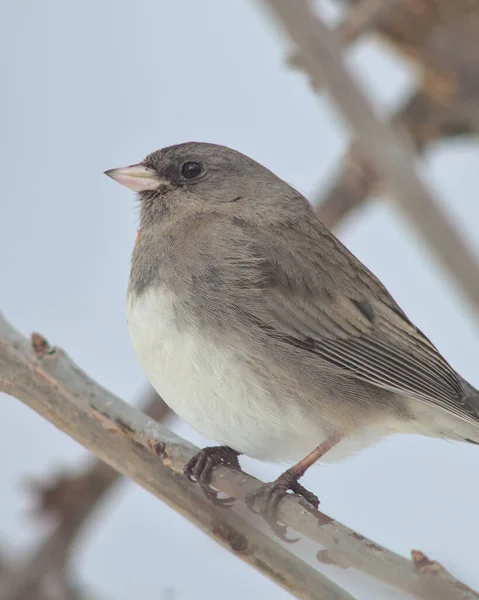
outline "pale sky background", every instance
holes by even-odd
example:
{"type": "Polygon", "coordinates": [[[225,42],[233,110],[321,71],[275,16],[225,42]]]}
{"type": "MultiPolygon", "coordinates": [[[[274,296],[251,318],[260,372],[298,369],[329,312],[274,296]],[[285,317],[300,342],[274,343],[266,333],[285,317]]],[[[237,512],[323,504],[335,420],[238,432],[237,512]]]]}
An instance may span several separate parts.
{"type": "MultiPolygon", "coordinates": [[[[347,141],[346,133],[327,99],[313,96],[304,77],[285,68],[285,40],[252,0],[134,0],[83,0],[79,2],[18,0],[4,4],[0,26],[1,95],[0,100],[0,165],[2,186],[0,252],[1,310],[25,334],[38,329],[54,344],[62,346],[91,376],[127,400],[136,398],[145,380],[130,346],[125,317],[125,299],[130,253],[136,234],[136,211],[133,194],[102,175],[104,170],[137,162],[150,152],[165,145],[194,140],[221,143],[247,153],[310,196],[326,182],[347,141]]],[[[320,495],[322,510],[404,556],[417,547],[478,590],[477,543],[479,536],[479,447],[413,437],[395,437],[343,463],[317,467],[305,477],[305,485],[320,495]]],[[[214,543],[173,511],[130,482],[116,491],[91,523],[77,547],[76,576],[102,599],[196,599],[289,598],[288,594],[214,543]]],[[[384,199],[370,205],[338,231],[342,241],[380,277],[412,319],[428,335],[459,372],[478,387],[478,319],[392,203],[384,199]]],[[[2,395],[0,407],[0,547],[20,556],[42,531],[28,515],[29,499],[23,484],[27,478],[42,478],[85,463],[89,456],[80,446],[14,399],[2,395]]],[[[479,147],[474,141],[431,148],[423,173],[478,253],[479,191],[479,147]]],[[[360,77],[381,110],[389,110],[414,88],[414,74],[407,64],[371,38],[358,44],[349,55],[360,77]]],[[[350,571],[321,567],[360,598],[408,598],[405,594],[350,571]]],[[[271,480],[282,468],[244,459],[248,471],[271,480]]],[[[200,444],[206,443],[185,425],[176,421],[174,430],[200,444]]],[[[329,18],[335,16],[325,1],[319,4],[329,18]]],[[[305,543],[288,548],[301,553],[305,543]]]]}

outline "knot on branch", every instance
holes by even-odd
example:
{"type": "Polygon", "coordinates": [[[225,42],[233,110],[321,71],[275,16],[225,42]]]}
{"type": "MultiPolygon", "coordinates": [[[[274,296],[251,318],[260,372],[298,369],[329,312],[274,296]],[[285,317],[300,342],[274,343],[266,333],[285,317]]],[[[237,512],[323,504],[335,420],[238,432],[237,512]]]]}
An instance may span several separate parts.
{"type": "Polygon", "coordinates": [[[54,347],[51,347],[45,337],[35,331],[31,336],[31,344],[37,358],[41,359],[47,354],[54,354],[56,350],[54,347]]]}
{"type": "Polygon", "coordinates": [[[223,522],[214,525],[213,532],[217,537],[228,544],[234,552],[245,553],[248,548],[248,542],[246,536],[241,533],[228,524],[223,522]]]}
{"type": "Polygon", "coordinates": [[[429,574],[437,574],[445,571],[444,567],[436,561],[432,561],[422,552],[418,550],[412,550],[411,553],[412,560],[415,567],[420,573],[429,574]]]}

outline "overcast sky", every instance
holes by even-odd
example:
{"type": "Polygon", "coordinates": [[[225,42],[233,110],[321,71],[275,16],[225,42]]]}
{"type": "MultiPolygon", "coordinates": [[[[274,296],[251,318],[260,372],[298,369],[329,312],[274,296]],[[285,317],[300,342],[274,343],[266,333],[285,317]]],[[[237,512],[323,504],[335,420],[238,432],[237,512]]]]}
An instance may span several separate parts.
{"type": "MultiPolygon", "coordinates": [[[[103,175],[104,170],[137,162],[153,150],[174,143],[194,140],[221,143],[251,155],[309,196],[326,182],[347,141],[347,134],[326,98],[315,98],[303,76],[285,68],[286,43],[253,1],[195,0],[84,0],[80,2],[18,0],[5,4],[0,25],[0,55],[3,89],[0,99],[2,202],[0,246],[1,311],[25,334],[38,329],[54,344],[62,346],[95,379],[129,401],[136,397],[145,380],[130,346],[125,317],[125,298],[130,254],[136,233],[136,210],[132,194],[103,175]]],[[[479,588],[477,557],[479,486],[479,451],[478,447],[399,435],[345,462],[316,468],[306,475],[304,484],[318,494],[325,512],[405,556],[417,547],[471,585],[479,588]]],[[[204,536],[181,517],[133,484],[124,484],[97,515],[77,547],[76,575],[102,598],[159,600],[270,598],[285,599],[290,596],[204,536]]],[[[384,282],[408,314],[461,373],[479,386],[477,318],[406,222],[387,199],[378,199],[339,230],[338,235],[384,282]]],[[[28,496],[23,485],[25,479],[50,475],[88,460],[88,453],[16,400],[2,396],[0,410],[3,425],[0,440],[0,546],[20,554],[42,532],[28,516],[28,496]]],[[[473,142],[436,147],[428,155],[423,174],[478,253],[479,147],[473,142]]],[[[401,60],[374,40],[365,40],[351,52],[351,61],[382,112],[406,98],[414,85],[415,73],[401,60]]],[[[324,571],[362,598],[406,598],[404,594],[349,571],[324,566],[324,571]]],[[[242,463],[253,473],[271,480],[282,468],[246,460],[242,463]]],[[[174,429],[201,445],[206,442],[179,421],[174,429]]],[[[301,552],[302,543],[288,549],[301,552]]]]}

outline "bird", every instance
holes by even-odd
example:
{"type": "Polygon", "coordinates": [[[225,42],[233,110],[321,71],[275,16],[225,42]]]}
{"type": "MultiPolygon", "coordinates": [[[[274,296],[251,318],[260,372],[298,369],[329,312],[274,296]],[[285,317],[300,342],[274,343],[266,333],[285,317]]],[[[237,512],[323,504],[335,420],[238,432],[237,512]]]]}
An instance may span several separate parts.
{"type": "Polygon", "coordinates": [[[212,469],[219,463],[238,470],[240,454],[266,461],[292,464],[274,481],[265,484],[248,496],[248,505],[274,525],[279,501],[289,492],[317,509],[319,498],[298,482],[306,470],[319,460],[339,460],[374,445],[387,436],[403,432],[479,444],[479,392],[450,366],[429,339],[412,323],[381,282],[317,218],[310,203],[301,193],[253,159],[228,147],[202,142],[186,142],[157,150],[135,165],[105,171],[106,175],[138,194],[140,213],[138,234],[132,255],[127,298],[127,319],[133,349],[151,384],[173,410],[202,435],[219,443],[198,452],[185,467],[185,473],[212,501],[228,503],[210,485],[212,469]]]}

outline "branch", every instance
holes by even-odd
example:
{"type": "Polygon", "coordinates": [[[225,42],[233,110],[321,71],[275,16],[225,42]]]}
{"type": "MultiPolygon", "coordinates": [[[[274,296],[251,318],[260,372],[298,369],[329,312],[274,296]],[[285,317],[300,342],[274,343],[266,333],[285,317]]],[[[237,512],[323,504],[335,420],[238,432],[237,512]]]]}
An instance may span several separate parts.
{"type": "MultiPolygon", "coordinates": [[[[347,216],[361,207],[371,194],[375,193],[383,187],[381,180],[371,163],[363,157],[358,144],[354,140],[340,161],[338,171],[326,192],[321,191],[312,197],[312,202],[316,209],[316,214],[327,227],[332,229],[336,226],[347,216]]],[[[395,114],[390,118],[393,126],[405,131],[412,141],[416,152],[422,154],[427,144],[442,137],[450,138],[473,133],[472,129],[467,129],[464,125],[455,120],[449,108],[437,103],[423,92],[419,91],[395,114]]]]}
{"type": "MultiPolygon", "coordinates": [[[[121,479],[121,474],[97,458],[81,475],[71,476],[61,476],[48,485],[38,484],[32,485],[38,501],[37,512],[43,515],[48,514],[57,518],[58,522],[52,533],[47,534],[19,569],[11,569],[0,578],[0,599],[25,600],[38,597],[39,589],[54,587],[56,598],[63,598],[69,600],[76,597],[77,591],[69,587],[68,564],[74,542],[100,502],[121,479]]],[[[160,421],[170,409],[150,386],[142,403],[146,414],[152,418],[160,421]]],[[[32,347],[38,359],[53,351],[43,337],[37,334],[32,334],[32,347]]],[[[48,591],[44,591],[45,599],[49,596],[48,591]]]]}
{"type": "Polygon", "coordinates": [[[320,191],[311,197],[311,202],[319,219],[330,229],[334,229],[346,218],[363,206],[379,183],[379,179],[373,167],[362,155],[358,150],[357,143],[353,142],[340,161],[338,172],[334,175],[333,180],[326,192],[320,191]]]}
{"type": "MultiPolygon", "coordinates": [[[[120,472],[157,496],[231,551],[299,597],[341,600],[352,598],[321,574],[305,564],[231,511],[219,510],[206,500],[196,485],[189,483],[182,474],[185,463],[197,452],[196,448],[138,410],[127,404],[94,382],[60,349],[51,348],[39,360],[30,350],[28,342],[0,316],[0,390],[15,396],[78,441],[120,472]]],[[[443,569],[418,569],[414,563],[376,544],[319,511],[308,509],[294,496],[289,495],[280,502],[278,512],[281,521],[328,549],[328,560],[340,565],[354,567],[414,594],[437,600],[478,599],[479,595],[464,586],[443,569]]],[[[221,491],[241,500],[261,483],[247,474],[220,466],[213,471],[213,485],[221,491]]],[[[45,551],[38,558],[37,565],[46,560],[45,551]]],[[[11,600],[12,596],[4,592],[0,600],[11,600]]]]}
{"type": "Polygon", "coordinates": [[[354,81],[353,77],[343,63],[339,43],[311,7],[307,0],[263,0],[294,42],[301,53],[305,70],[314,81],[322,78],[344,119],[351,127],[365,156],[371,161],[392,192],[398,204],[411,223],[428,242],[441,262],[456,281],[474,308],[479,312],[479,272],[475,259],[456,229],[449,222],[418,175],[414,166],[414,156],[407,141],[387,123],[378,119],[366,98],[354,81]]]}
{"type": "MultiPolygon", "coordinates": [[[[352,600],[351,596],[332,582],[328,578],[285,550],[281,545],[253,527],[234,512],[217,509],[204,496],[196,485],[190,483],[180,472],[186,461],[196,453],[197,449],[140,411],[127,404],[93,381],[61,349],[49,348],[40,359],[31,351],[28,341],[16,331],[0,316],[0,390],[17,397],[122,474],[130,478],[165,502],[226,548],[298,597],[322,600],[352,600]],[[170,466],[171,459],[179,454],[183,457],[175,470],[170,466]],[[175,452],[170,458],[165,452],[174,448],[175,452]]],[[[48,544],[26,562],[35,573],[45,573],[52,559],[50,553],[60,553],[62,547],[68,546],[71,533],[63,530],[50,538],[48,544]]],[[[19,590],[5,586],[0,593],[1,600],[16,600],[19,590]]],[[[231,477],[230,470],[219,470],[215,477],[231,477]]],[[[258,482],[248,477],[256,488],[258,482]]],[[[23,566],[20,570],[27,577],[23,566]]]]}
{"type": "MultiPolygon", "coordinates": [[[[398,11],[374,13],[374,0],[362,0],[350,2],[346,20],[334,31],[343,45],[353,42],[365,31],[357,26],[355,35],[348,35],[342,28],[355,30],[349,23],[366,23],[366,30],[374,29],[389,42],[415,62],[423,74],[421,87],[406,105],[392,118],[392,122],[407,132],[420,154],[427,143],[443,138],[449,139],[477,133],[479,121],[477,113],[477,87],[469,84],[475,78],[477,49],[479,45],[474,41],[474,52],[470,52],[470,46],[453,43],[438,45],[427,43],[432,39],[438,40],[437,18],[441,19],[441,36],[451,36],[454,40],[471,38],[471,31],[466,23],[471,23],[463,0],[457,0],[457,13],[454,18],[449,13],[445,20],[433,8],[417,13],[414,9],[414,0],[398,2],[398,11]],[[438,91],[438,85],[449,90],[447,97],[438,91]],[[446,50],[446,59],[439,53],[446,50]],[[456,68],[451,69],[451,59],[456,68]],[[431,74],[431,62],[435,63],[431,74]],[[366,14],[371,15],[368,22],[366,14]]],[[[312,199],[320,219],[330,228],[362,205],[382,182],[368,161],[361,156],[355,142],[350,147],[341,161],[336,175],[326,192],[322,190],[312,199]]],[[[300,60],[295,60],[295,67],[304,68],[300,60]]],[[[387,4],[378,0],[378,4],[385,8],[387,4]]]]}
{"type": "MultiPolygon", "coordinates": [[[[22,564],[20,569],[12,569],[0,573],[0,598],[9,598],[13,600],[29,600],[33,598],[40,600],[48,600],[52,598],[66,600],[80,600],[80,591],[72,587],[68,575],[71,552],[77,538],[103,499],[122,478],[121,474],[99,459],[94,459],[82,474],[73,476],[61,475],[48,484],[36,483],[31,486],[37,498],[37,513],[56,517],[58,522],[54,530],[38,543],[37,549],[31,552],[29,559],[22,564]],[[49,592],[54,588],[54,596],[49,592]],[[40,599],[39,594],[44,594],[40,599]]],[[[146,414],[157,421],[161,421],[170,409],[153,388],[149,385],[140,406],[146,414]]],[[[34,332],[31,341],[36,356],[40,359],[52,351],[44,337],[34,332]]]]}

